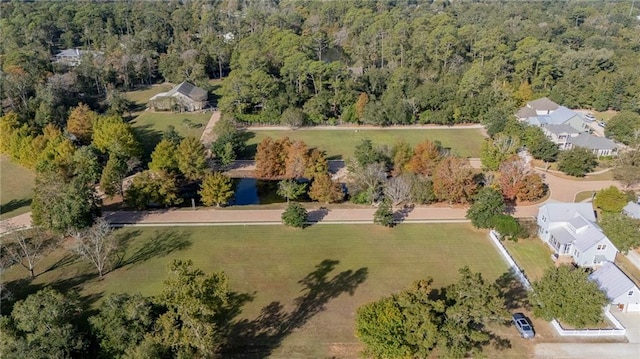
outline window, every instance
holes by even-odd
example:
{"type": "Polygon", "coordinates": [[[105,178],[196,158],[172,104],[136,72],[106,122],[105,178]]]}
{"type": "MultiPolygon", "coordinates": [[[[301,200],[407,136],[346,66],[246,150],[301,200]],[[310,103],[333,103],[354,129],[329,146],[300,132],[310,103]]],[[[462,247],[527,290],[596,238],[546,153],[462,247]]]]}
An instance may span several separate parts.
{"type": "Polygon", "coordinates": [[[634,294],[633,290],[632,290],[628,292],[628,296],[630,297],[633,296],[633,292],[634,294]]]}
{"type": "Polygon", "coordinates": [[[600,251],[604,250],[606,249],[606,245],[605,244],[601,244],[597,246],[597,250],[600,251]]]}

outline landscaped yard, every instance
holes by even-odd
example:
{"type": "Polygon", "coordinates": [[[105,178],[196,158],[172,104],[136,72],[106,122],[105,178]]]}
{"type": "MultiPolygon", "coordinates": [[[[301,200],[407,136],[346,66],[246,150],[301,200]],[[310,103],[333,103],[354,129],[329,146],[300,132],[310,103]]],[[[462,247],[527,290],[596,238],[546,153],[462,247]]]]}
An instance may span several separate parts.
{"type": "MultiPolygon", "coordinates": [[[[145,295],[157,294],[166,276],[166,266],[172,258],[192,259],[195,266],[207,272],[224,270],[230,279],[230,288],[239,294],[246,294],[249,298],[241,307],[239,318],[246,319],[245,324],[265,324],[255,320],[260,314],[281,315],[279,322],[288,328],[282,337],[270,337],[258,357],[271,353],[273,357],[356,357],[361,348],[354,334],[355,311],[361,305],[405,288],[416,280],[433,276],[435,289],[456,281],[458,268],[467,265],[474,271],[480,271],[490,282],[507,271],[507,266],[487,237],[486,232],[473,229],[470,224],[403,224],[393,230],[371,225],[315,225],[302,231],[278,226],[126,228],[118,231],[120,235],[131,237],[122,267],[108,274],[102,281],[96,279],[91,268],[59,250],[44,261],[37,272],[41,274],[28,286],[23,284],[20,288],[34,290],[47,283],[67,289],[75,285],[94,307],[105,294],[119,292],[139,292],[145,295]]],[[[514,328],[503,328],[511,340],[512,350],[492,354],[501,357],[522,357],[531,346],[517,336],[514,328]]],[[[9,282],[26,275],[25,269],[15,267],[6,272],[5,280],[9,282]]],[[[241,336],[240,341],[251,342],[256,338],[241,336]]],[[[526,245],[528,241],[522,241],[516,245],[526,245]]]]}
{"type": "Polygon", "coordinates": [[[354,149],[362,140],[367,138],[377,145],[386,145],[391,147],[401,139],[413,146],[425,140],[440,141],[443,147],[450,148],[452,153],[465,157],[479,157],[480,148],[484,138],[480,129],[453,129],[379,129],[347,130],[334,129],[330,130],[291,130],[283,131],[261,130],[248,133],[248,148],[244,157],[253,158],[258,143],[268,136],[275,138],[288,137],[293,140],[301,140],[311,147],[316,147],[327,152],[328,156],[332,159],[347,159],[353,156],[354,149]]]}
{"type": "Polygon", "coordinates": [[[524,272],[528,279],[532,282],[541,278],[545,269],[553,266],[553,262],[551,258],[552,252],[541,240],[536,237],[519,240],[518,242],[508,241],[503,242],[507,250],[519,266],[524,272]]]}
{"type": "Polygon", "coordinates": [[[28,169],[14,163],[6,156],[2,155],[0,158],[0,219],[4,219],[28,212],[30,209],[31,200],[33,195],[33,188],[35,173],[28,169]]]}

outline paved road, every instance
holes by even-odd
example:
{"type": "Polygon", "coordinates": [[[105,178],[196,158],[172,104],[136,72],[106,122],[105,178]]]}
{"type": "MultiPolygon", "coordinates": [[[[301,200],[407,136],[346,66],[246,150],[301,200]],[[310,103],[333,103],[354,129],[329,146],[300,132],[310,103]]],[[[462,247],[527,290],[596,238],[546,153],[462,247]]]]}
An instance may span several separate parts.
{"type": "Polygon", "coordinates": [[[640,344],[622,343],[542,343],[535,346],[535,357],[539,359],[605,359],[609,358],[614,359],[636,359],[640,358],[640,344]]]}

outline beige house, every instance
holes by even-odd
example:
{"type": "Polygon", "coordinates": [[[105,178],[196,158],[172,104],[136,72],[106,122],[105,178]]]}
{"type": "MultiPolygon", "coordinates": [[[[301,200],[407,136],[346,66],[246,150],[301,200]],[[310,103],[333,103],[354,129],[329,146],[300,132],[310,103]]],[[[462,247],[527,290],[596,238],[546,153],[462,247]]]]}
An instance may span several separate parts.
{"type": "Polygon", "coordinates": [[[189,112],[203,110],[207,105],[208,96],[207,91],[192,84],[187,82],[183,82],[167,92],[157,94],[149,100],[149,108],[158,111],[189,112]]]}

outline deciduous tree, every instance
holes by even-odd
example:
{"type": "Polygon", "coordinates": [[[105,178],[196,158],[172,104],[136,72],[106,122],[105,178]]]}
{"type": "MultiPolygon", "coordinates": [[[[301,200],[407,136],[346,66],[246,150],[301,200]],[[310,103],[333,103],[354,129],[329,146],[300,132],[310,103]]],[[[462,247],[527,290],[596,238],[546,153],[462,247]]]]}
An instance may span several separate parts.
{"type": "Polygon", "coordinates": [[[510,215],[506,214],[500,214],[493,217],[492,222],[493,227],[500,235],[501,239],[505,239],[509,240],[516,241],[521,238],[525,238],[527,234],[525,228],[519,223],[517,219],[510,215]]]}
{"type": "Polygon", "coordinates": [[[548,321],[554,318],[577,328],[583,328],[600,323],[603,319],[603,308],[609,301],[604,292],[600,290],[597,283],[588,279],[588,274],[583,268],[574,268],[568,264],[547,269],[541,279],[533,283],[533,289],[530,293],[530,301],[533,307],[533,312],[536,317],[542,318],[548,321]]]}
{"type": "Polygon", "coordinates": [[[284,197],[287,201],[288,204],[290,200],[295,200],[305,193],[307,188],[307,183],[299,183],[294,180],[283,180],[278,182],[278,187],[277,194],[282,197],[284,197]]]}
{"type": "Polygon", "coordinates": [[[566,174],[577,177],[583,177],[597,166],[597,158],[591,151],[585,148],[577,147],[571,148],[573,149],[562,151],[558,157],[558,169],[566,174]]]}
{"type": "Polygon", "coordinates": [[[291,143],[287,137],[281,139],[275,140],[267,136],[257,147],[256,159],[256,168],[254,172],[256,178],[269,179],[280,179],[286,177],[286,164],[288,153],[288,149],[291,143]]]}
{"type": "Polygon", "coordinates": [[[100,188],[107,196],[112,197],[117,194],[122,195],[123,193],[123,181],[128,171],[128,167],[125,158],[113,152],[110,156],[102,172],[100,180],[100,188]]]}
{"type": "Polygon", "coordinates": [[[7,259],[14,263],[18,264],[29,271],[31,278],[35,278],[35,269],[38,263],[51,251],[57,246],[58,240],[54,235],[36,227],[31,229],[19,228],[12,228],[10,233],[0,237],[0,243],[4,249],[7,259]]]}
{"type": "Polygon", "coordinates": [[[78,230],[73,233],[74,242],[73,245],[73,250],[82,258],[96,268],[101,280],[104,275],[112,266],[116,260],[116,256],[121,246],[119,239],[113,235],[110,225],[105,219],[99,218],[93,226],[82,230],[78,230]]]}
{"type": "Polygon", "coordinates": [[[467,203],[476,191],[477,185],[474,181],[474,172],[467,160],[452,156],[448,156],[443,159],[434,170],[433,183],[434,193],[439,200],[451,203],[467,203]]]}
{"type": "Polygon", "coordinates": [[[82,144],[88,144],[91,142],[93,131],[93,126],[99,116],[86,105],[81,103],[70,112],[67,122],[67,131],[75,136],[82,144]]]}
{"type": "Polygon", "coordinates": [[[610,213],[602,215],[603,217],[599,224],[600,224],[605,234],[619,250],[625,253],[635,248],[640,247],[640,220],[634,219],[622,213],[610,213]]]}
{"type": "Polygon", "coordinates": [[[411,201],[411,184],[407,176],[397,176],[391,178],[387,180],[384,186],[383,191],[384,195],[390,200],[392,206],[397,206],[401,204],[409,204],[411,201]]]}
{"type": "Polygon", "coordinates": [[[304,176],[310,179],[313,179],[317,176],[321,176],[326,175],[329,169],[327,157],[325,152],[316,148],[310,149],[309,155],[307,160],[307,164],[304,176]]]}
{"type": "Polygon", "coordinates": [[[212,173],[208,173],[204,178],[202,182],[200,191],[198,192],[201,197],[202,203],[206,206],[211,206],[215,204],[218,207],[227,204],[230,199],[234,196],[233,184],[230,178],[219,172],[212,173]]]}
{"type": "Polygon", "coordinates": [[[154,335],[154,340],[162,346],[170,350],[172,357],[211,357],[225,340],[223,333],[219,328],[220,321],[219,316],[227,303],[229,295],[228,282],[227,276],[223,272],[207,274],[198,269],[194,269],[191,260],[173,260],[168,267],[170,278],[165,281],[162,292],[158,297],[158,302],[167,310],[156,320],[154,335]]]}
{"type": "Polygon", "coordinates": [[[535,173],[519,158],[514,158],[512,161],[503,162],[500,166],[499,171],[498,184],[504,197],[508,200],[533,200],[541,198],[544,193],[544,186],[541,177],[535,173]]]}
{"type": "Polygon", "coordinates": [[[187,179],[194,180],[198,180],[203,177],[207,168],[207,161],[206,150],[200,141],[194,137],[187,137],[180,142],[177,149],[176,158],[179,170],[187,179]]]}
{"type": "Polygon", "coordinates": [[[612,118],[607,124],[605,131],[606,136],[614,139],[627,145],[631,145],[640,144],[640,115],[630,111],[623,111],[612,118]]]}
{"type": "Polygon", "coordinates": [[[627,195],[614,186],[610,186],[609,188],[603,189],[597,192],[593,201],[594,206],[600,209],[605,212],[614,213],[620,213],[629,200],[627,195]]]}
{"type": "Polygon", "coordinates": [[[101,116],[94,123],[93,130],[92,143],[99,151],[111,153],[127,158],[134,157],[140,155],[140,146],[136,138],[130,125],[124,122],[121,117],[115,116],[101,116]]]}
{"type": "Polygon", "coordinates": [[[4,317],[1,323],[3,338],[0,353],[3,357],[10,358],[68,358],[82,355],[87,343],[74,324],[76,317],[81,310],[74,295],[65,295],[51,288],[45,288],[16,303],[11,313],[11,321],[4,317]]]}
{"type": "Polygon", "coordinates": [[[630,187],[640,183],[640,146],[636,146],[636,147],[620,153],[615,162],[615,166],[613,170],[614,178],[619,181],[627,187],[630,187]]]}
{"type": "Polygon", "coordinates": [[[177,144],[171,140],[167,139],[162,139],[156,146],[154,150],[151,154],[151,161],[148,166],[150,170],[157,171],[165,171],[170,173],[174,173],[178,172],[177,151],[177,144]]]}
{"type": "Polygon", "coordinates": [[[432,176],[435,169],[443,158],[440,145],[436,143],[427,140],[418,144],[413,151],[413,155],[405,167],[411,172],[425,176],[432,176]]]}
{"type": "Polygon", "coordinates": [[[397,176],[401,174],[405,171],[405,168],[410,161],[414,154],[413,150],[408,143],[403,140],[401,140],[395,144],[392,149],[391,154],[393,165],[393,175],[397,176]]]}
{"type": "Polygon", "coordinates": [[[494,217],[505,212],[506,206],[502,194],[496,190],[490,187],[483,187],[473,198],[473,203],[467,211],[466,218],[470,219],[475,228],[490,228],[494,227],[494,217]]]}
{"type": "Polygon", "coordinates": [[[288,146],[287,151],[285,164],[286,168],[286,177],[292,179],[297,179],[302,178],[307,170],[308,166],[309,158],[309,150],[305,143],[301,141],[294,141],[288,146]]]}
{"type": "Polygon", "coordinates": [[[329,174],[325,173],[320,175],[316,175],[314,178],[308,194],[311,199],[319,202],[328,203],[333,203],[342,201],[344,198],[344,193],[341,186],[338,182],[332,180],[329,174]]]}
{"type": "Polygon", "coordinates": [[[100,349],[100,353],[105,357],[115,358],[124,357],[126,351],[132,352],[144,339],[146,335],[152,333],[154,324],[159,313],[150,299],[143,297],[139,294],[132,295],[126,294],[111,294],[101,303],[98,314],[88,318],[92,333],[96,336],[100,349]]]}

